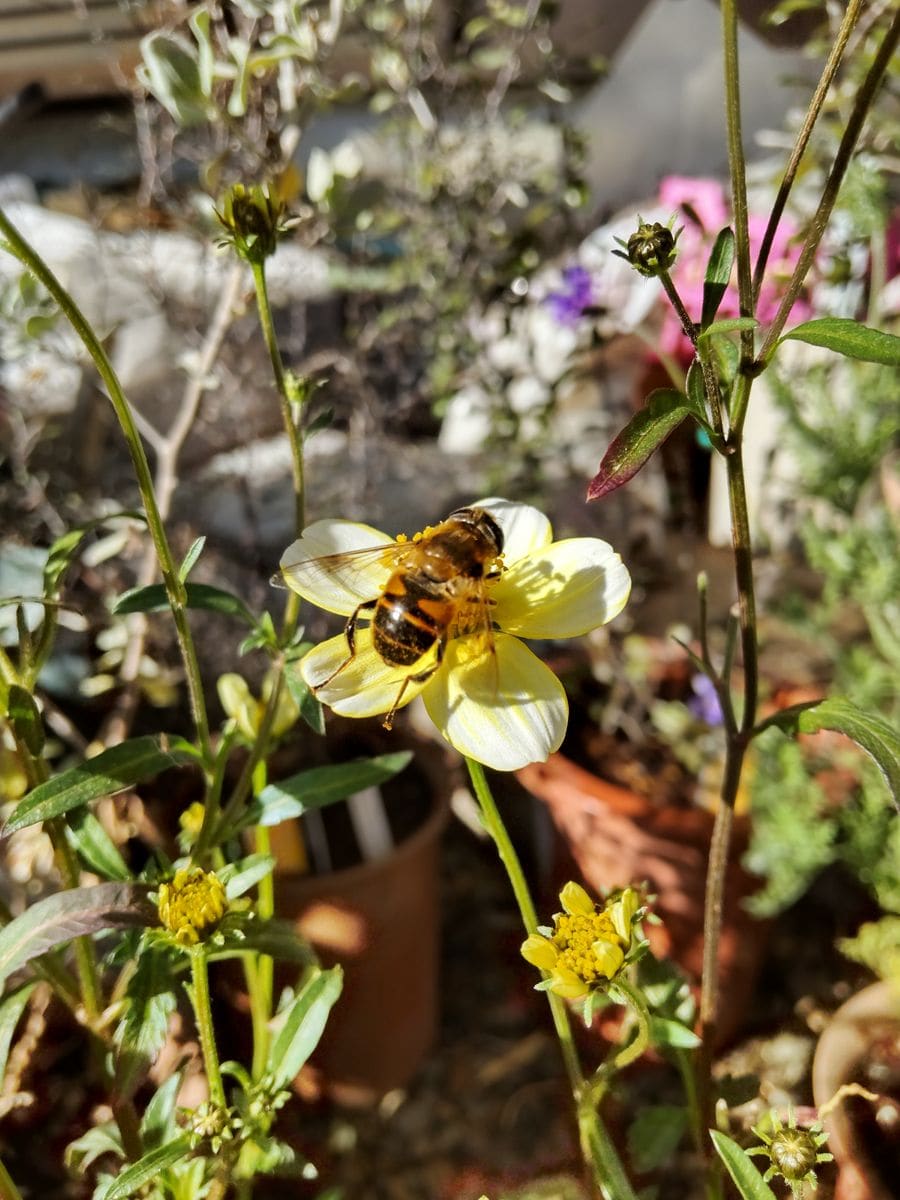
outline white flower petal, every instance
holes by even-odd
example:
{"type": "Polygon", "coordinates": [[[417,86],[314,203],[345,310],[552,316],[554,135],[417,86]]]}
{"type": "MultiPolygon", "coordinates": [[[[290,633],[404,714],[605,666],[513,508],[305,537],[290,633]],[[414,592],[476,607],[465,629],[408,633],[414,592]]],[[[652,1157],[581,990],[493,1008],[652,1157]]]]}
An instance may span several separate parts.
{"type": "Polygon", "coordinates": [[[384,561],[384,550],[395,545],[394,539],[369,526],[345,520],[325,519],[310,525],[284,552],[280,564],[286,583],[303,597],[325,610],[348,616],[361,604],[377,598],[390,576],[390,565],[384,561]],[[337,560],[332,556],[349,554],[347,561],[337,560]]]}
{"type": "Polygon", "coordinates": [[[531,762],[543,761],[562,744],[569,710],[565,693],[557,677],[529,649],[516,639],[499,633],[495,639],[494,652],[471,656],[470,639],[457,639],[448,645],[443,665],[426,686],[422,695],[429,715],[444,737],[461,753],[497,770],[515,770],[531,762]]]}
{"type": "MultiPolygon", "coordinates": [[[[355,654],[350,659],[346,637],[342,635],[329,639],[309,651],[301,661],[301,674],[319,700],[341,715],[353,717],[366,717],[388,712],[397,700],[404,682],[410,675],[410,668],[391,667],[384,663],[372,646],[371,629],[367,626],[357,630],[355,654]]],[[[404,691],[399,707],[403,707],[420,693],[426,683],[410,679],[404,691]]]]}
{"type": "Polygon", "coordinates": [[[532,506],[499,498],[493,497],[475,502],[472,507],[485,508],[497,522],[504,534],[504,560],[510,564],[549,545],[552,540],[552,530],[549,518],[532,506]]]}
{"type": "Polygon", "coordinates": [[[493,619],[505,631],[527,638],[563,638],[581,635],[607,622],[621,611],[629,595],[631,584],[630,576],[619,556],[607,543],[595,538],[574,538],[557,542],[512,564],[490,591],[493,619]]]}

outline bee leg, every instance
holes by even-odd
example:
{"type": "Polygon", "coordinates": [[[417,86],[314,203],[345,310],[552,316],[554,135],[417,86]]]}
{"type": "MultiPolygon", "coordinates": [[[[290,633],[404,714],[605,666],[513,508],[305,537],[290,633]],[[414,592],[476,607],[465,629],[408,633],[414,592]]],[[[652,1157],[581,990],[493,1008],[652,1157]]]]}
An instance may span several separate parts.
{"type": "Polygon", "coordinates": [[[442,639],[437,643],[435,660],[430,666],[420,673],[407,676],[403,679],[396,697],[382,724],[384,729],[390,731],[393,725],[394,716],[400,705],[406,690],[410,682],[424,682],[436,671],[441,664],[447,639],[442,639]]]}
{"type": "Polygon", "coordinates": [[[321,681],[312,689],[314,693],[329,683],[343,670],[347,667],[356,655],[356,628],[361,617],[370,616],[374,612],[376,601],[362,602],[348,618],[344,631],[348,646],[348,655],[331,674],[321,681]]]}

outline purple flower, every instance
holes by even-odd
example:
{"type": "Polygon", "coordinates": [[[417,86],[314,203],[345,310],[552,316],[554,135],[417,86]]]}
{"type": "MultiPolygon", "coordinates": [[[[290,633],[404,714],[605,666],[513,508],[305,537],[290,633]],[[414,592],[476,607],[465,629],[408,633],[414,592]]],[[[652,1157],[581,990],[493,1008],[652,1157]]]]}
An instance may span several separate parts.
{"type": "Polygon", "coordinates": [[[712,726],[720,726],[723,722],[723,715],[719,699],[714,684],[706,675],[698,674],[692,680],[692,686],[693,696],[686,701],[687,708],[696,719],[712,726]]]}
{"type": "Polygon", "coordinates": [[[593,288],[590,272],[579,264],[564,269],[562,273],[562,286],[558,290],[548,293],[545,301],[556,321],[563,326],[573,326],[577,324],[584,312],[593,302],[593,288]]]}

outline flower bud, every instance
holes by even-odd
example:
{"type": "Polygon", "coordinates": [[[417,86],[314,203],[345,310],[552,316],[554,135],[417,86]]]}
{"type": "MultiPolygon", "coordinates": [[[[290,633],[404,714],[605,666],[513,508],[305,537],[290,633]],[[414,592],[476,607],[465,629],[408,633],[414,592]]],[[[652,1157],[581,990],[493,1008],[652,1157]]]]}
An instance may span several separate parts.
{"type": "Polygon", "coordinates": [[[283,202],[271,187],[255,185],[249,188],[239,183],[233,185],[225,195],[221,213],[216,209],[216,216],[226,232],[221,244],[231,244],[240,257],[250,264],[259,264],[276,251],[278,236],[285,231],[283,202]]]}
{"type": "Polygon", "coordinates": [[[644,277],[657,277],[671,269],[676,259],[676,242],[680,232],[673,234],[670,228],[658,222],[648,223],[641,221],[637,229],[628,239],[627,243],[622,243],[626,250],[624,254],[614,251],[624,258],[644,277]]]}
{"type": "Polygon", "coordinates": [[[833,1156],[820,1148],[827,1142],[827,1135],[819,1124],[798,1128],[794,1112],[789,1113],[788,1124],[784,1125],[777,1114],[772,1112],[753,1131],[764,1144],[748,1149],[747,1153],[766,1157],[770,1164],[764,1175],[764,1181],[768,1181],[777,1175],[781,1176],[791,1189],[792,1196],[800,1200],[807,1184],[814,1189],[816,1182],[815,1168],[820,1164],[831,1161],[833,1156]]]}
{"type": "Polygon", "coordinates": [[[182,946],[193,946],[213,932],[228,909],[228,902],[223,884],[213,872],[208,873],[197,867],[179,869],[171,882],[161,884],[159,891],[158,914],[161,922],[182,946]]]}

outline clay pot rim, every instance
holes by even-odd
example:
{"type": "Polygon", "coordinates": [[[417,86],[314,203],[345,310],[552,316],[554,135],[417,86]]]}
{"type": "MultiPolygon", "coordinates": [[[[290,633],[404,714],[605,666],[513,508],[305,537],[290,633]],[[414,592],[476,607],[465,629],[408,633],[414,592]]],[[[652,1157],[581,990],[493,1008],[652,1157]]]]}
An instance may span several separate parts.
{"type": "Polygon", "coordinates": [[[376,859],[367,860],[339,870],[316,874],[300,871],[284,871],[275,866],[276,887],[285,884],[296,890],[320,891],[326,881],[332,881],[348,887],[362,879],[393,868],[407,859],[417,854],[422,845],[437,839],[448,822],[450,813],[449,797],[432,789],[430,812],[424,821],[412,834],[393,846],[390,852],[376,859]]]}

